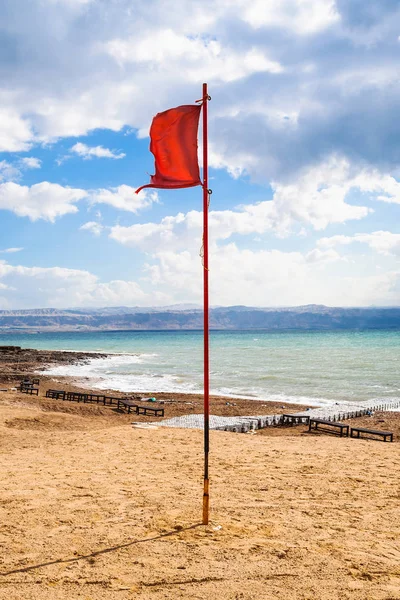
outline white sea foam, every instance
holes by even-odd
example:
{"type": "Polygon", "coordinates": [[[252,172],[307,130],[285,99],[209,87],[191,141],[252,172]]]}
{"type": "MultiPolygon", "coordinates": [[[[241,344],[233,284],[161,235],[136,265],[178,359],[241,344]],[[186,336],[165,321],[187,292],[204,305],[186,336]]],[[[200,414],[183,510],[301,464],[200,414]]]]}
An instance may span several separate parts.
{"type": "MultiPolygon", "coordinates": [[[[59,377],[72,377],[80,382],[81,386],[102,390],[110,389],[123,392],[167,392],[202,393],[202,383],[194,381],[185,376],[165,373],[153,372],[151,368],[152,360],[159,356],[155,353],[144,353],[139,355],[121,354],[98,358],[88,359],[81,363],[73,365],[69,364],[52,367],[46,370],[44,374],[59,377]],[[138,365],[142,365],[150,372],[130,372],[129,366],[136,369],[138,365]]],[[[211,394],[240,399],[249,399],[257,401],[269,401],[316,406],[328,406],[341,402],[325,398],[266,393],[259,389],[250,390],[246,393],[242,393],[237,389],[222,386],[210,389],[211,394]]]]}
{"type": "Polygon", "coordinates": [[[179,378],[169,375],[158,376],[140,375],[128,375],[123,377],[111,377],[93,382],[90,386],[97,389],[112,389],[124,392],[168,392],[172,393],[177,391],[191,393],[196,393],[196,385],[185,382],[179,381],[179,378]]]}
{"type": "Polygon", "coordinates": [[[77,364],[51,367],[44,372],[44,374],[59,377],[71,377],[79,381],[83,386],[101,390],[110,389],[123,392],[130,392],[134,391],[143,392],[152,390],[156,392],[174,392],[178,391],[192,393],[198,391],[195,384],[184,380],[176,375],[153,373],[129,373],[129,367],[151,363],[151,359],[158,356],[154,353],[144,353],[139,355],[115,355],[102,358],[93,358],[77,364]]]}
{"type": "Polygon", "coordinates": [[[263,393],[245,394],[240,394],[233,392],[228,388],[220,388],[220,389],[212,391],[213,394],[226,396],[236,398],[249,399],[259,401],[268,401],[280,403],[286,403],[315,406],[331,406],[337,404],[343,404],[347,403],[344,401],[319,397],[297,396],[282,394],[267,394],[263,393]]]}
{"type": "Polygon", "coordinates": [[[94,376],[108,372],[112,373],[114,369],[118,369],[136,364],[142,364],[149,361],[152,357],[156,357],[157,354],[144,353],[139,355],[133,354],[117,354],[110,356],[98,358],[91,358],[76,364],[61,365],[48,368],[44,373],[50,375],[81,377],[94,376]]]}

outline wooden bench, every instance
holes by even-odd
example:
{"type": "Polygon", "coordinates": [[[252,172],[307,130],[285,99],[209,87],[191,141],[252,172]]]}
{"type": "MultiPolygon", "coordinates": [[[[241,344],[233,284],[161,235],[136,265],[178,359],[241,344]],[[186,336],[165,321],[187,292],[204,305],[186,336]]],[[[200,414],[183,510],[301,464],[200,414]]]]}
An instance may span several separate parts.
{"type": "Polygon", "coordinates": [[[23,389],[34,388],[33,383],[30,382],[25,380],[25,381],[20,382],[19,386],[17,386],[17,390],[20,391],[23,389]]]}
{"type": "Polygon", "coordinates": [[[65,400],[66,392],[62,390],[58,390],[48,389],[46,392],[45,397],[55,399],[60,399],[65,400]]]}
{"type": "Polygon", "coordinates": [[[287,423],[292,425],[295,424],[299,424],[303,422],[304,421],[307,425],[309,422],[310,417],[307,415],[284,414],[283,413],[282,417],[282,425],[285,425],[287,421],[287,423]]]}
{"type": "Polygon", "coordinates": [[[32,386],[21,386],[19,390],[20,392],[33,395],[37,395],[37,397],[39,393],[39,389],[32,386]]]}
{"type": "Polygon", "coordinates": [[[108,396],[104,396],[104,405],[108,404],[108,405],[112,406],[114,405],[118,406],[118,402],[123,399],[123,398],[108,396]]]}
{"type": "Polygon", "coordinates": [[[132,409],[135,409],[137,415],[137,411],[138,405],[132,401],[127,399],[120,398],[118,401],[117,407],[119,410],[121,406],[128,409],[128,414],[130,413],[132,409]]]}
{"type": "Polygon", "coordinates": [[[345,423],[336,422],[313,418],[309,418],[309,432],[312,430],[321,430],[321,427],[317,427],[322,425],[322,430],[329,431],[329,428],[340,429],[340,437],[349,437],[349,425],[343,424],[345,423]]]}
{"type": "Polygon", "coordinates": [[[83,400],[84,404],[87,400],[87,394],[75,392],[67,392],[65,398],[66,400],[73,401],[77,401],[78,403],[83,400]]]}
{"type": "Polygon", "coordinates": [[[89,402],[96,402],[97,404],[102,403],[105,405],[105,398],[107,398],[103,395],[95,394],[91,394],[89,393],[84,395],[86,395],[86,401],[89,402]]]}
{"type": "Polygon", "coordinates": [[[155,416],[159,416],[163,417],[164,415],[164,408],[157,408],[150,406],[137,406],[136,410],[136,414],[138,415],[143,414],[143,415],[152,414],[155,416]]]}
{"type": "Polygon", "coordinates": [[[365,428],[356,428],[352,427],[350,433],[350,437],[356,438],[360,438],[360,434],[363,433],[371,435],[383,437],[383,441],[386,442],[387,437],[391,443],[392,441],[393,443],[393,434],[394,433],[380,430],[372,430],[365,428]]]}

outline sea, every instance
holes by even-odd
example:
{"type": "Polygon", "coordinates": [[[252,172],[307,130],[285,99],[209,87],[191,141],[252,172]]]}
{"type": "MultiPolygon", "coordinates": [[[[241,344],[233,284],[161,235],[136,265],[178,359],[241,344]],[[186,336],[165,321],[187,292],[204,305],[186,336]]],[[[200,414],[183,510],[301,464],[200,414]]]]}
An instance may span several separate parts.
{"type": "MultiPolygon", "coordinates": [[[[252,330],[248,331],[211,331],[210,336],[210,385],[212,393],[229,396],[315,405],[349,402],[357,403],[376,398],[400,398],[400,332],[391,330],[302,332],[269,332],[252,330]]],[[[159,392],[179,392],[198,393],[202,391],[203,371],[203,336],[201,331],[103,331],[97,332],[30,333],[0,334],[0,345],[17,345],[27,348],[109,353],[109,357],[88,359],[84,364],[50,367],[46,373],[55,376],[71,376],[93,389],[112,389],[124,392],[143,392],[155,395],[159,392]]]]}

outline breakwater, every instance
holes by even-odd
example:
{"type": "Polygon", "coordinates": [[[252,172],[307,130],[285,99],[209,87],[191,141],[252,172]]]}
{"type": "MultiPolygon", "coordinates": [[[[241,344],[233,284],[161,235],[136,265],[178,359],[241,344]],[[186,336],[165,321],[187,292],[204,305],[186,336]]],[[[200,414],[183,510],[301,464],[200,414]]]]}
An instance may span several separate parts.
{"type": "MultiPolygon", "coordinates": [[[[311,418],[318,418],[330,421],[341,421],[363,416],[375,411],[382,410],[391,410],[400,409],[400,398],[379,398],[356,404],[352,403],[340,403],[328,406],[320,407],[297,412],[290,411],[290,415],[303,416],[307,416],[311,418]]],[[[230,417],[225,417],[210,415],[210,429],[246,433],[251,430],[261,429],[272,426],[277,426],[282,424],[282,414],[275,415],[257,415],[230,417]]],[[[195,414],[176,417],[155,423],[159,426],[190,428],[198,428],[202,429],[204,424],[204,418],[202,414],[195,414]]]]}

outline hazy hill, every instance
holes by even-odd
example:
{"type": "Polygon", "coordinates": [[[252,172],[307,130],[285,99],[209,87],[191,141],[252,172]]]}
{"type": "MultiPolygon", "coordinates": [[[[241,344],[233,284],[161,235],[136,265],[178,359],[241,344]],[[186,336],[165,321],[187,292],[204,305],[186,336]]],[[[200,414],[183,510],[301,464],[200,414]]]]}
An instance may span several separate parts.
{"type": "MultiPolygon", "coordinates": [[[[0,311],[0,332],[23,331],[135,330],[178,330],[182,329],[197,330],[202,329],[203,323],[202,309],[179,306],[156,308],[120,307],[93,309],[45,309],[0,311]]],[[[326,330],[349,329],[400,329],[400,307],[347,308],[329,307],[317,305],[308,305],[288,308],[256,308],[240,306],[212,308],[210,312],[210,327],[214,329],[262,329],[271,331],[288,330],[326,330]]]]}

